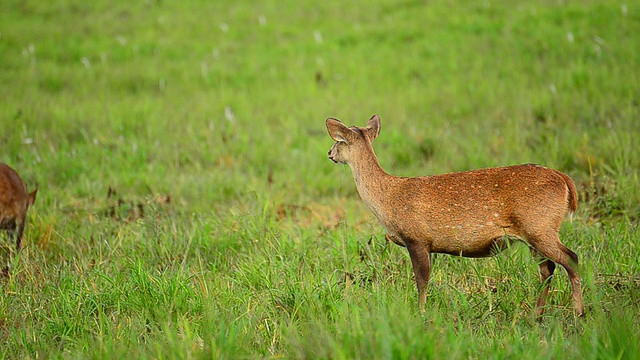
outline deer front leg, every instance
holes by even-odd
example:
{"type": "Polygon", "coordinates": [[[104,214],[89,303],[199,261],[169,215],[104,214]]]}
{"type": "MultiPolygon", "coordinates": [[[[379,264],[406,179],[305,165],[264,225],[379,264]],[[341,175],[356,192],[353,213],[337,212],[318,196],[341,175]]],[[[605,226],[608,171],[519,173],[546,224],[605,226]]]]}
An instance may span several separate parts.
{"type": "Polygon", "coordinates": [[[421,312],[425,312],[425,307],[427,294],[426,289],[430,277],[431,257],[430,252],[426,247],[419,244],[414,244],[408,248],[413,267],[418,293],[419,307],[421,312]]]}
{"type": "Polygon", "coordinates": [[[18,223],[17,226],[17,230],[15,234],[16,240],[16,252],[20,252],[22,245],[22,239],[24,232],[25,225],[25,221],[24,219],[18,223]]]}
{"type": "Polygon", "coordinates": [[[403,241],[400,237],[388,233],[384,235],[387,241],[390,241],[400,246],[405,247],[406,247],[405,243],[403,241]]]}

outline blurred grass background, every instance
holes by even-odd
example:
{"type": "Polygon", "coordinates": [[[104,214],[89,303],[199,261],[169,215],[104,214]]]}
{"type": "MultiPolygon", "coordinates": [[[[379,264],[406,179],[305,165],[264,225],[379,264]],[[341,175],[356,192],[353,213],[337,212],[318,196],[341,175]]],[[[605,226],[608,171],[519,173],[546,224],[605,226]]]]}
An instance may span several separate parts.
{"type": "Polygon", "coordinates": [[[30,188],[39,187],[37,203],[30,212],[24,252],[10,255],[11,244],[5,241],[1,249],[6,266],[0,310],[0,335],[3,357],[169,357],[324,357],[339,358],[400,357],[562,357],[603,358],[636,353],[639,346],[619,333],[638,335],[638,243],[640,147],[634,142],[640,132],[640,3],[615,1],[540,1],[517,4],[505,1],[385,1],[366,2],[186,1],[6,1],[0,3],[0,160],[17,169],[30,188]],[[488,261],[437,256],[426,316],[418,315],[410,262],[404,250],[385,243],[382,230],[360,202],[348,168],[332,164],[325,156],[332,143],[324,127],[324,119],[333,115],[349,125],[363,125],[374,112],[382,117],[382,133],[373,145],[383,167],[392,174],[410,176],[531,162],[563,170],[575,179],[582,200],[574,223],[563,228],[563,241],[580,256],[589,316],[582,322],[572,320],[566,274],[559,270],[553,285],[555,305],[544,325],[536,325],[530,317],[538,289],[536,267],[523,245],[488,261]]]}

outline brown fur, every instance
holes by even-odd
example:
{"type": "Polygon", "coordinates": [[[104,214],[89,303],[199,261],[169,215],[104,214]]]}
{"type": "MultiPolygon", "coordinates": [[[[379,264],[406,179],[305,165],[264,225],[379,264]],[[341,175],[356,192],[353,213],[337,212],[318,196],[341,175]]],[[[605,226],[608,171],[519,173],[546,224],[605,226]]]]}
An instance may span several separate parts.
{"type": "Polygon", "coordinates": [[[9,231],[9,239],[16,238],[16,249],[18,252],[21,248],[21,243],[25,225],[27,210],[32,206],[35,201],[37,189],[30,193],[27,193],[27,189],[25,184],[15,170],[5,164],[0,163],[0,229],[9,231]]]}
{"type": "Polygon", "coordinates": [[[558,171],[531,164],[491,168],[429,176],[404,178],[387,174],[380,166],[371,145],[380,132],[380,118],[375,114],[365,128],[344,126],[339,120],[330,118],[326,120],[327,131],[336,142],[329,152],[329,157],[333,162],[348,164],[352,170],[358,192],[366,205],[387,230],[387,239],[408,249],[412,262],[419,294],[419,305],[422,310],[426,302],[426,290],[431,268],[431,253],[441,253],[469,257],[487,257],[505,248],[507,239],[517,239],[525,242],[531,247],[533,255],[539,261],[540,277],[544,285],[537,303],[537,314],[542,315],[549,289],[549,279],[558,263],[567,270],[572,285],[574,308],[579,315],[584,313],[580,280],[577,270],[578,256],[563,245],[557,236],[566,213],[572,214],[577,208],[577,195],[574,183],[569,176],[558,171]]]}

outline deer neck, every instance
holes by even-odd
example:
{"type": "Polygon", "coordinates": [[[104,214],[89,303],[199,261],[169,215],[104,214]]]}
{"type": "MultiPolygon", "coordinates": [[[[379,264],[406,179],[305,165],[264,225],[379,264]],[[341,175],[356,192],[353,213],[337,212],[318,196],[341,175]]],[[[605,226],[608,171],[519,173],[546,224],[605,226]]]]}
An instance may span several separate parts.
{"type": "Polygon", "coordinates": [[[369,147],[362,156],[355,161],[348,164],[351,168],[359,195],[370,210],[383,224],[385,199],[389,189],[394,181],[395,177],[385,172],[379,164],[378,160],[372,148],[369,147]]]}

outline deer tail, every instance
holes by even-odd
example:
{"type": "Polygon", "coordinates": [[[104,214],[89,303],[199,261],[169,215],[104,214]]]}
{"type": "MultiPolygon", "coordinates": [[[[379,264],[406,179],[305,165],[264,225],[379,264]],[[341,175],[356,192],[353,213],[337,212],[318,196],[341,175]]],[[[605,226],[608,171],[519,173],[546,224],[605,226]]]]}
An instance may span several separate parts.
{"type": "Polygon", "coordinates": [[[568,191],[567,206],[569,216],[570,220],[577,209],[578,205],[578,196],[574,181],[566,174],[559,171],[556,171],[561,177],[564,181],[568,191]]]}

